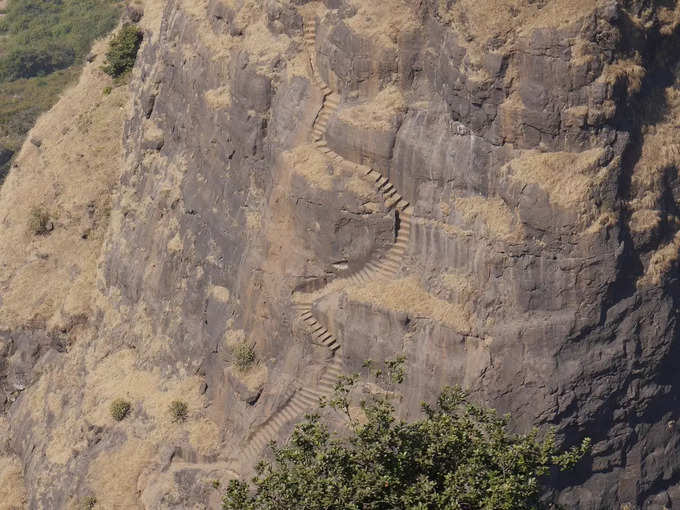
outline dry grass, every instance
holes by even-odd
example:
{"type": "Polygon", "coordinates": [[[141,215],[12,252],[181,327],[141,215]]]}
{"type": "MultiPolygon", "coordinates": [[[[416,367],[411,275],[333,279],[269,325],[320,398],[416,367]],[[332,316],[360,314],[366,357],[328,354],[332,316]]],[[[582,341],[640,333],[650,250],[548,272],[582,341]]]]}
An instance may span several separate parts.
{"type": "Polygon", "coordinates": [[[401,33],[412,31],[419,27],[412,6],[412,2],[404,0],[370,1],[352,0],[351,4],[357,9],[356,15],[344,21],[351,30],[360,36],[382,47],[395,47],[401,33]]]}
{"type": "Polygon", "coordinates": [[[0,457],[0,510],[17,510],[23,508],[27,508],[27,495],[23,481],[23,475],[21,463],[17,457],[0,457]]]}
{"type": "Polygon", "coordinates": [[[612,86],[620,80],[625,80],[627,88],[628,96],[640,91],[643,79],[646,73],[645,68],[638,64],[640,58],[630,58],[632,59],[620,60],[606,66],[599,79],[612,86]]]}
{"type": "Polygon", "coordinates": [[[231,105],[231,91],[229,85],[225,85],[217,89],[210,90],[205,93],[205,98],[208,103],[212,108],[217,109],[228,109],[231,105]]]}
{"type": "Polygon", "coordinates": [[[478,231],[480,226],[492,239],[498,239],[513,242],[518,242],[522,240],[524,235],[522,226],[515,215],[499,197],[485,197],[477,195],[466,197],[458,197],[453,200],[454,210],[471,226],[470,230],[478,231]]]}
{"type": "MultiPolygon", "coordinates": [[[[5,327],[13,327],[31,320],[50,322],[57,328],[71,316],[91,314],[90,293],[94,287],[97,260],[108,221],[112,193],[121,172],[121,139],[127,92],[126,87],[119,87],[103,98],[100,92],[111,81],[99,69],[101,58],[86,66],[78,84],[65,92],[58,103],[38,120],[29,137],[43,140],[39,149],[29,142],[25,143],[17,158],[18,168],[13,170],[0,190],[0,221],[3,225],[0,246],[0,293],[3,297],[3,305],[0,309],[0,323],[5,327]],[[49,211],[55,230],[48,236],[32,236],[36,229],[27,233],[26,225],[34,210],[49,211]]],[[[100,55],[107,46],[107,42],[99,41],[93,50],[100,55]]],[[[44,233],[46,225],[41,214],[37,222],[39,233],[44,233]]]]}
{"type": "Polygon", "coordinates": [[[380,92],[368,102],[347,108],[340,109],[338,113],[338,117],[341,121],[354,127],[384,131],[392,129],[395,127],[398,117],[405,112],[406,106],[404,98],[400,90],[394,86],[390,86],[380,91],[380,92]]]}
{"type": "Polygon", "coordinates": [[[410,277],[392,281],[382,280],[376,280],[360,287],[349,287],[347,291],[348,297],[353,300],[373,305],[379,308],[406,313],[415,318],[429,318],[443,323],[463,333],[470,332],[470,318],[468,313],[459,305],[447,302],[430,294],[423,288],[415,277],[410,277]]]}
{"type": "Polygon", "coordinates": [[[283,153],[282,158],[283,164],[288,166],[294,173],[303,177],[311,184],[323,190],[332,190],[336,177],[331,173],[332,166],[327,158],[310,143],[305,145],[299,145],[289,151],[283,153]]]}
{"type": "Polygon", "coordinates": [[[543,4],[530,0],[460,0],[453,2],[446,0],[438,0],[438,13],[441,18],[457,28],[465,35],[478,41],[484,41],[497,36],[507,36],[513,32],[526,34],[535,29],[545,27],[556,28],[574,23],[586,16],[596,8],[596,2],[592,0],[549,0],[543,4]]]}
{"type": "Polygon", "coordinates": [[[680,255],[680,232],[678,232],[671,241],[653,253],[643,276],[638,281],[638,286],[659,285],[663,277],[677,261],[680,255]]]}
{"type": "Polygon", "coordinates": [[[560,152],[542,153],[535,151],[528,151],[504,167],[504,171],[512,179],[524,184],[537,184],[548,194],[551,202],[565,208],[580,208],[587,199],[587,194],[594,185],[607,177],[610,169],[601,167],[599,163],[604,154],[604,149],[597,148],[579,153],[560,152]]]}

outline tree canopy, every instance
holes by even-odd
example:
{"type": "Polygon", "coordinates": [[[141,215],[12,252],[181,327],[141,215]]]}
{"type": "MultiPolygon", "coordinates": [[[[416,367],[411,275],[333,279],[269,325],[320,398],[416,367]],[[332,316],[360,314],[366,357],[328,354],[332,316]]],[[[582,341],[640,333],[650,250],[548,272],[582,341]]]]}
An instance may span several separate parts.
{"type": "MultiPolygon", "coordinates": [[[[243,480],[232,480],[228,486],[223,505],[224,510],[382,510],[395,509],[508,510],[542,508],[542,481],[551,469],[570,469],[587,453],[590,444],[587,438],[580,445],[564,451],[557,447],[553,431],[541,438],[537,429],[525,434],[514,434],[508,431],[509,416],[498,416],[496,412],[470,402],[469,397],[460,387],[445,387],[434,405],[423,404],[421,419],[408,423],[398,419],[389,393],[375,395],[360,403],[361,417],[352,412],[352,389],[357,384],[358,375],[344,378],[338,383],[335,396],[324,404],[342,412],[348,423],[347,434],[334,434],[318,414],[309,415],[295,429],[289,441],[282,445],[272,444],[273,460],[261,461],[251,485],[243,480]]],[[[386,370],[376,372],[379,378],[400,382],[403,378],[399,362],[389,362],[386,370]]]]}

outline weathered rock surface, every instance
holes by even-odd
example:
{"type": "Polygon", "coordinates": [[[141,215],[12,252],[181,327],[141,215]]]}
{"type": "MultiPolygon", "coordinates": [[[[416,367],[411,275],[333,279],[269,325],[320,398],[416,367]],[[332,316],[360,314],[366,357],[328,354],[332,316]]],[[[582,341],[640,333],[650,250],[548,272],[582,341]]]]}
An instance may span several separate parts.
{"type": "MultiPolygon", "coordinates": [[[[93,495],[106,508],[217,508],[219,495],[209,484],[252,468],[252,457],[269,437],[283,437],[302,408],[340,373],[358,370],[364,360],[408,355],[409,380],[402,411],[411,417],[443,384],[463,384],[478,399],[514,416],[514,427],[553,426],[567,445],[592,436],[593,453],[578,471],[551,481],[560,502],[568,508],[675,508],[680,500],[680,431],[677,427],[680,383],[674,363],[678,356],[677,263],[680,246],[677,125],[680,117],[680,7],[677,2],[426,0],[421,2],[161,0],[145,2],[141,22],[147,32],[132,79],[115,195],[106,217],[63,203],[52,236],[102,232],[78,263],[50,241],[11,237],[20,248],[0,264],[0,431],[0,485],[14,483],[28,508],[64,508],[93,495]],[[26,288],[53,257],[55,268],[78,282],[31,302],[26,288]],[[108,415],[109,403],[119,396],[132,401],[131,415],[119,424],[108,415]],[[235,346],[255,345],[256,365],[243,371],[235,365],[235,346]],[[188,421],[174,424],[166,409],[178,397],[190,404],[188,421]],[[21,304],[34,306],[37,313],[21,313],[21,304]]],[[[51,137],[40,131],[41,148],[26,144],[8,184],[18,187],[30,158],[49,157],[51,137]]],[[[4,186],[0,220],[6,226],[21,223],[4,186]]],[[[64,171],[58,186],[78,185],[64,171]]]]}

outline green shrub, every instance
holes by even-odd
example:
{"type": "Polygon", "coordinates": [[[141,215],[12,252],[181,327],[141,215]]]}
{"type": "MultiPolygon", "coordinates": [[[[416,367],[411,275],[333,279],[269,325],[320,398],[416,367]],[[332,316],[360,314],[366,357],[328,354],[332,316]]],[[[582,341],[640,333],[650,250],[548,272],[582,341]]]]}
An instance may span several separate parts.
{"type": "Polygon", "coordinates": [[[215,479],[214,479],[210,482],[213,489],[219,489],[221,485],[221,483],[219,480],[215,479]]]}
{"type": "MultiPolygon", "coordinates": [[[[345,415],[349,430],[337,434],[316,415],[308,415],[303,423],[297,425],[290,439],[281,446],[273,444],[274,461],[264,460],[259,463],[251,483],[245,480],[231,480],[222,504],[225,510],[409,509],[428,510],[460,509],[471,510],[534,510],[540,508],[543,492],[541,482],[552,469],[570,469],[587,453],[590,443],[587,439],[577,446],[565,451],[558,449],[553,432],[540,439],[536,429],[525,435],[509,432],[509,416],[499,417],[495,412],[472,403],[460,388],[444,388],[434,406],[423,404],[423,417],[410,423],[397,419],[390,395],[399,396],[391,392],[375,394],[359,403],[363,416],[357,416],[354,395],[363,394],[355,387],[359,376],[342,377],[333,396],[326,404],[345,415]]],[[[387,364],[386,369],[375,372],[395,386],[405,376],[397,364],[387,364]]]]}
{"type": "Polygon", "coordinates": [[[106,63],[102,69],[106,73],[115,78],[120,76],[131,70],[134,65],[139,48],[143,38],[143,33],[139,28],[131,24],[125,24],[113,38],[110,43],[110,47],[106,54],[106,63]]]}
{"type": "Polygon", "coordinates": [[[30,211],[29,222],[29,230],[35,235],[44,235],[52,230],[52,223],[48,211],[42,207],[35,207],[30,211]]]}
{"type": "Polygon", "coordinates": [[[108,86],[103,89],[103,95],[106,96],[110,95],[112,91],[112,87],[110,86],[108,86]]]}
{"type": "Polygon", "coordinates": [[[256,361],[255,345],[244,341],[237,344],[233,349],[234,362],[237,368],[242,371],[246,371],[254,365],[256,361]]]}
{"type": "Polygon", "coordinates": [[[188,406],[186,402],[179,400],[175,400],[170,404],[169,411],[174,422],[184,422],[188,415],[188,406]]]}
{"type": "Polygon", "coordinates": [[[97,502],[97,501],[96,497],[92,496],[88,496],[80,500],[77,506],[78,510],[90,510],[94,509],[97,502]]]}
{"type": "Polygon", "coordinates": [[[120,398],[114,400],[111,404],[110,409],[110,413],[114,420],[118,421],[122,421],[128,414],[130,410],[131,406],[130,402],[120,398]]]}

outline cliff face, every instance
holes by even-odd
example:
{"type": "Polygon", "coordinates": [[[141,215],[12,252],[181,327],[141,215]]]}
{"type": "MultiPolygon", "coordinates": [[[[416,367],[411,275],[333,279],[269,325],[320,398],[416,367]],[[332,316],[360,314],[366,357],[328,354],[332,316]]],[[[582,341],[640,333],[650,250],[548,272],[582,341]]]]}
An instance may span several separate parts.
{"type": "MultiPolygon", "coordinates": [[[[477,399],[513,415],[516,428],[553,425],[567,445],[592,436],[594,452],[579,472],[552,481],[567,508],[674,508],[680,500],[680,432],[676,426],[680,380],[672,363],[678,356],[676,263],[680,246],[677,125],[680,112],[679,9],[675,2],[563,0],[447,1],[171,0],[145,3],[145,40],[130,84],[130,105],[123,111],[124,90],[113,109],[103,100],[73,104],[71,115],[90,127],[70,140],[57,139],[53,111],[36,127],[43,146],[27,144],[0,195],[6,255],[0,268],[0,386],[8,396],[0,423],[0,485],[31,508],[62,508],[92,494],[105,508],[215,508],[219,495],[208,482],[248,471],[268,439],[283,437],[316,399],[329,391],[340,373],[358,371],[363,361],[407,354],[409,377],[402,412],[409,417],[444,384],[463,384],[477,399]],[[36,201],[62,212],[48,237],[27,237],[23,222],[36,201]],[[242,342],[255,345],[258,364],[245,372],[235,368],[233,349],[242,342]],[[35,191],[58,154],[70,155],[69,163],[53,173],[54,196],[35,191]],[[131,417],[117,424],[108,415],[109,402],[120,395],[133,402],[131,417]],[[189,402],[189,420],[176,425],[166,413],[174,397],[189,402]],[[93,147],[84,163],[76,142],[93,147]],[[92,132],[101,134],[101,153],[94,150],[92,132]],[[84,174],[97,186],[83,188],[84,174]]],[[[94,63],[72,95],[80,98],[103,83],[94,63]]]]}

